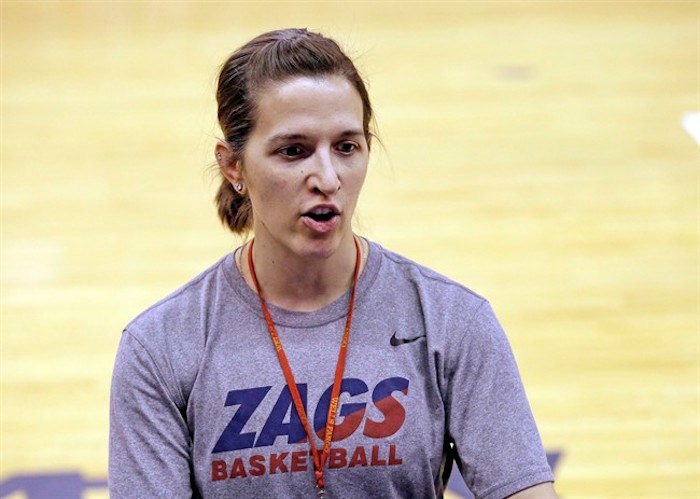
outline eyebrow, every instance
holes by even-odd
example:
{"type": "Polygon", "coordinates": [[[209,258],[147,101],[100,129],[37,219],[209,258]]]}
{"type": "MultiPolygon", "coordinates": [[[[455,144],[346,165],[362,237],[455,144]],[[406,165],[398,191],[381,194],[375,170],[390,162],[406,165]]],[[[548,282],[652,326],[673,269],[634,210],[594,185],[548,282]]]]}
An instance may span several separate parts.
{"type": "MultiPolygon", "coordinates": [[[[300,140],[306,140],[310,137],[308,135],[297,133],[292,133],[290,134],[278,134],[271,137],[267,142],[272,143],[281,141],[300,140]]],[[[342,138],[356,136],[364,136],[364,132],[360,130],[349,129],[351,130],[346,130],[338,135],[342,138]]]]}

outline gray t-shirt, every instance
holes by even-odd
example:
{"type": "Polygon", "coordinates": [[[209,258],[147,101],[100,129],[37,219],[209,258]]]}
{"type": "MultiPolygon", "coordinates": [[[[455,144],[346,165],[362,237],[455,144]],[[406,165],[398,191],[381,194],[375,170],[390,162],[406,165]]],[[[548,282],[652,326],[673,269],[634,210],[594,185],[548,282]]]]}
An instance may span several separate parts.
{"type": "MultiPolygon", "coordinates": [[[[452,462],[456,462],[467,485],[477,498],[496,499],[553,479],[507,339],[487,301],[459,284],[372,243],[367,263],[360,277],[332,449],[325,469],[326,497],[429,498],[442,496],[452,462]]],[[[137,317],[123,332],[113,375],[111,398],[109,485],[112,499],[310,497],[316,492],[313,464],[306,435],[290,396],[255,293],[245,284],[230,254],[208,270],[137,317]]],[[[323,434],[336,361],[350,293],[316,312],[297,312],[269,306],[276,325],[314,431],[323,434]]]]}

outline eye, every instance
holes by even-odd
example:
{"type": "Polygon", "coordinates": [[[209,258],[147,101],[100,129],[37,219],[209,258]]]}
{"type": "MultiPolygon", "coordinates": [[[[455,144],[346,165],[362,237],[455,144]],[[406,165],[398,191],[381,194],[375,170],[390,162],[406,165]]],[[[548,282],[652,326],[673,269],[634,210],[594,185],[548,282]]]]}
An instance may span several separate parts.
{"type": "Polygon", "coordinates": [[[291,146],[286,146],[277,150],[276,152],[281,155],[289,159],[293,159],[297,158],[302,157],[305,153],[304,149],[300,146],[296,145],[289,145],[291,146]]]}
{"type": "Polygon", "coordinates": [[[354,142],[349,141],[345,141],[338,144],[336,148],[340,153],[348,155],[351,154],[359,149],[359,145],[354,142]]]}

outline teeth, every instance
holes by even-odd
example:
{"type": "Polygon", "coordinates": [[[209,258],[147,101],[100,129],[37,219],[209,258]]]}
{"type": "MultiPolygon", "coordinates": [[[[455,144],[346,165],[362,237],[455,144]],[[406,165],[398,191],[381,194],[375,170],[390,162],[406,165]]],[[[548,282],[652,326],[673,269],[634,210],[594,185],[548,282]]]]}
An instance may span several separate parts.
{"type": "Polygon", "coordinates": [[[317,221],[329,221],[338,214],[335,209],[328,207],[318,207],[308,212],[306,215],[307,216],[317,221]]]}
{"type": "Polygon", "coordinates": [[[332,209],[328,208],[320,208],[316,209],[313,209],[311,213],[315,215],[326,215],[334,212],[332,209]]]}

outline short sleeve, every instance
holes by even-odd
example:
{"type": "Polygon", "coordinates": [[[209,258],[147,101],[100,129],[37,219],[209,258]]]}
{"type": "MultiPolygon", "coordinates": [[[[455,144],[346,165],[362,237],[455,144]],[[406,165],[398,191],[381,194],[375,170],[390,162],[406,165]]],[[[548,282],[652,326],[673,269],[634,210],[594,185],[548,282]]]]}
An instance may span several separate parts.
{"type": "Polygon", "coordinates": [[[109,485],[111,499],[157,498],[172,499],[193,497],[190,475],[190,439],[182,408],[175,400],[153,358],[143,345],[127,330],[122,335],[113,373],[110,406],[109,485]]]}
{"type": "Polygon", "coordinates": [[[499,499],[540,483],[554,480],[521,380],[515,360],[505,334],[488,302],[484,302],[471,318],[465,317],[466,326],[454,339],[455,348],[450,349],[448,360],[446,402],[448,432],[455,445],[457,463],[467,485],[477,499],[499,499]]]}

